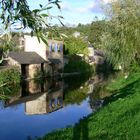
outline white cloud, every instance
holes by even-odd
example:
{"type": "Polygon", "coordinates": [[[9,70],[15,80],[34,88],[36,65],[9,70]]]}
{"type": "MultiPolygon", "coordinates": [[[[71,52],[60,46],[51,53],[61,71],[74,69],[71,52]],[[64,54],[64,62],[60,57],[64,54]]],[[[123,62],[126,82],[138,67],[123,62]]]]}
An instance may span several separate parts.
{"type": "Polygon", "coordinates": [[[81,7],[76,9],[75,8],[76,12],[81,13],[85,13],[89,10],[87,8],[81,7]]]}
{"type": "Polygon", "coordinates": [[[90,3],[88,3],[90,4],[85,7],[80,7],[75,10],[80,13],[85,13],[91,11],[92,11],[92,9],[96,7],[96,3],[94,2],[90,3]]]}
{"type": "Polygon", "coordinates": [[[106,4],[113,2],[116,2],[118,0],[101,0],[106,4]]]}
{"type": "Polygon", "coordinates": [[[69,11],[71,10],[71,6],[67,3],[66,2],[62,2],[60,5],[62,10],[69,11]]]}
{"type": "Polygon", "coordinates": [[[87,4],[88,5],[76,7],[72,6],[73,5],[69,2],[67,1],[63,2],[65,1],[62,1],[61,6],[62,11],[70,13],[81,14],[89,14],[89,12],[92,13],[97,14],[95,13],[100,14],[104,13],[103,12],[102,8],[101,7],[101,3],[104,4],[112,0],[96,0],[92,1],[94,0],[89,0],[87,4]]]}
{"type": "Polygon", "coordinates": [[[98,4],[97,3],[93,2],[91,2],[88,7],[89,9],[96,8],[94,7],[98,4]]]}

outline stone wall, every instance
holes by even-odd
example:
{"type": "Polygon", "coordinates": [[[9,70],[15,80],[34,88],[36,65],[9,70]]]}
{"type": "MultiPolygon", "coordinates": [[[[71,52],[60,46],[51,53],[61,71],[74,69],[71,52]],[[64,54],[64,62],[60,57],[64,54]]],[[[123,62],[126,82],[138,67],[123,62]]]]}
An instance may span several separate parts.
{"type": "Polygon", "coordinates": [[[12,66],[16,66],[19,70],[21,73],[21,65],[16,61],[10,57],[8,57],[8,65],[12,66]]]}
{"type": "Polygon", "coordinates": [[[29,78],[32,78],[39,77],[41,73],[41,64],[30,64],[29,67],[29,71],[28,69],[29,73],[29,78]]]}

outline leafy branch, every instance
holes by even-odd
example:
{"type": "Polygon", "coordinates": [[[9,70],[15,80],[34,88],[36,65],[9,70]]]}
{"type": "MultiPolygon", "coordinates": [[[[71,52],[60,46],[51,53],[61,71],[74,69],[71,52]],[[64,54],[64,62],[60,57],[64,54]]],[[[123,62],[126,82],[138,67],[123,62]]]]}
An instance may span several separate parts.
{"type": "Polygon", "coordinates": [[[48,2],[45,6],[39,5],[40,7],[39,9],[35,9],[31,10],[28,4],[27,0],[1,0],[0,3],[0,10],[1,8],[0,14],[0,18],[2,22],[2,23],[5,27],[5,29],[8,29],[9,26],[12,26],[13,28],[13,25],[20,24],[21,26],[20,28],[16,28],[16,30],[21,29],[27,29],[27,28],[31,30],[31,35],[36,35],[40,41],[40,37],[42,40],[42,36],[44,39],[45,34],[43,32],[44,29],[47,29],[52,28],[49,22],[52,18],[57,18],[60,22],[61,24],[61,16],[53,17],[55,16],[50,15],[48,11],[53,8],[54,5],[57,6],[58,9],[61,10],[60,4],[58,4],[62,1],[56,0],[48,0],[48,2]]]}

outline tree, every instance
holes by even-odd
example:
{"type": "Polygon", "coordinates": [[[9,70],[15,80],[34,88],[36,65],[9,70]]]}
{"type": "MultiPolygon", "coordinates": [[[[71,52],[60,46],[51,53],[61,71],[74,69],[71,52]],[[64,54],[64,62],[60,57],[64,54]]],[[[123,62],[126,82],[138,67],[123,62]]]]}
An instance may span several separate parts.
{"type": "MultiPolygon", "coordinates": [[[[45,43],[45,35],[42,31],[45,29],[43,28],[51,28],[50,24],[48,23],[48,19],[53,17],[52,16],[52,15],[45,13],[49,10],[54,7],[52,6],[55,5],[60,9],[60,4],[59,6],[60,1],[58,0],[48,0],[48,3],[44,6],[40,4],[40,8],[38,9],[31,10],[28,4],[27,0],[0,0],[0,18],[2,22],[3,25],[5,25],[5,29],[6,29],[10,26],[12,26],[18,23],[19,25],[20,23],[22,29],[29,28],[31,31],[31,35],[36,35],[39,39],[41,38],[45,43]]],[[[58,20],[59,20],[63,17],[59,16],[58,15],[58,20]]]]}
{"type": "Polygon", "coordinates": [[[65,49],[68,53],[69,54],[83,54],[87,55],[88,51],[87,48],[88,44],[81,38],[69,37],[70,38],[66,38],[65,41],[65,49]]]}
{"type": "Polygon", "coordinates": [[[128,70],[132,64],[134,64],[138,62],[139,59],[140,61],[140,1],[138,0],[119,0],[110,4],[110,9],[108,15],[108,24],[105,32],[101,38],[101,45],[105,52],[107,56],[107,57],[114,66],[122,65],[121,66],[123,70],[128,70]]]}
{"type": "Polygon", "coordinates": [[[89,42],[92,43],[95,48],[99,48],[101,43],[101,39],[100,39],[105,30],[106,22],[107,21],[101,20],[96,20],[95,22],[94,20],[90,26],[90,29],[88,37],[89,42]]]}

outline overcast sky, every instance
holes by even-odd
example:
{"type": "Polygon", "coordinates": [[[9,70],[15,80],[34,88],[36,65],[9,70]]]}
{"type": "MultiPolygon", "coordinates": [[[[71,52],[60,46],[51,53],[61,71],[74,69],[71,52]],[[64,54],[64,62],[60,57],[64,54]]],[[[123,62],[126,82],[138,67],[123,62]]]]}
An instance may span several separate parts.
{"type": "MultiPolygon", "coordinates": [[[[90,23],[94,20],[95,16],[99,18],[100,19],[104,18],[105,16],[104,17],[103,7],[111,1],[112,0],[60,0],[62,1],[60,5],[61,5],[61,13],[57,8],[53,8],[50,12],[51,14],[56,15],[60,15],[64,17],[64,19],[62,20],[64,24],[70,23],[71,24],[76,24],[81,23],[83,24],[90,23]]],[[[47,0],[36,0],[38,1],[32,0],[28,0],[29,4],[31,7],[32,8],[37,8],[39,4],[45,5],[47,2],[47,0]]],[[[55,23],[57,23],[56,19],[54,22],[55,23]]]]}

